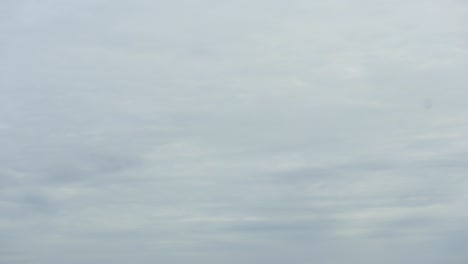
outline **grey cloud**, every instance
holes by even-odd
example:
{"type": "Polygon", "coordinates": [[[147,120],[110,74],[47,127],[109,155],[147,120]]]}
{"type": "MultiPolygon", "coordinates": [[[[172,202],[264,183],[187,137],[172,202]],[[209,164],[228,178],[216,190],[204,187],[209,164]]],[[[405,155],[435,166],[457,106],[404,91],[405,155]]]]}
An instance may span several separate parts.
{"type": "Polygon", "coordinates": [[[383,4],[365,0],[349,3],[338,1],[158,1],[22,1],[0,2],[0,146],[0,262],[8,264],[50,263],[183,263],[190,262],[217,263],[342,263],[465,263],[468,257],[461,246],[466,242],[466,155],[467,151],[466,28],[467,5],[460,1],[388,1],[383,4]]]}

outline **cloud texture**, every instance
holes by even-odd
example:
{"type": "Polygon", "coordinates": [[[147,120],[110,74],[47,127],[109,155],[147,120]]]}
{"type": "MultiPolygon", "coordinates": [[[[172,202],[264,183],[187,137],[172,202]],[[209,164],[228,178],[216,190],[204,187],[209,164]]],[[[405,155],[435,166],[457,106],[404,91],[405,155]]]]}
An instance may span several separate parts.
{"type": "Polygon", "coordinates": [[[243,1],[184,0],[172,1],[74,0],[6,1],[0,4],[0,264],[183,263],[304,263],[463,264],[468,262],[468,121],[468,57],[467,4],[462,0],[316,1],[243,1]]]}

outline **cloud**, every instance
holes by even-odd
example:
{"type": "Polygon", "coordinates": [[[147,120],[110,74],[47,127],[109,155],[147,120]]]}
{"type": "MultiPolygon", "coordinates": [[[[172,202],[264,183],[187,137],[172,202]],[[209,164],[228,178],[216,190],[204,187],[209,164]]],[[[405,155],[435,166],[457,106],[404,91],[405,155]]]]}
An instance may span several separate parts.
{"type": "Polygon", "coordinates": [[[342,263],[465,263],[468,257],[462,245],[466,244],[467,132],[466,23],[467,5],[459,1],[388,1],[383,3],[361,0],[351,4],[338,1],[215,1],[66,1],[23,1],[0,2],[0,62],[0,247],[0,262],[8,264],[50,263],[181,263],[192,262],[215,263],[342,263]]]}

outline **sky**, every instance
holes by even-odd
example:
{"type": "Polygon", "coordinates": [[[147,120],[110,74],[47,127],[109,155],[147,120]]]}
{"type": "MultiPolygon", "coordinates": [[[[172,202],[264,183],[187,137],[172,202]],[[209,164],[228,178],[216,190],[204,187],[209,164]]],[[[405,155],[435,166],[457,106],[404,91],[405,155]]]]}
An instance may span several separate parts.
{"type": "Polygon", "coordinates": [[[335,0],[215,0],[1,0],[0,11],[0,264],[118,264],[189,263],[218,264],[250,263],[333,264],[468,264],[468,53],[468,3],[463,0],[357,0],[353,1],[335,0]]]}

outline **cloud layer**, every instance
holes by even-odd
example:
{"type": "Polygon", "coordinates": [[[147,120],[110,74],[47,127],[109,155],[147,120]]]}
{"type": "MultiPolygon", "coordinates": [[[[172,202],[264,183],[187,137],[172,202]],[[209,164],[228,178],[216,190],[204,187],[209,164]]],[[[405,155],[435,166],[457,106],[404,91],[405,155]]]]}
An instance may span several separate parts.
{"type": "Polygon", "coordinates": [[[467,4],[462,1],[352,1],[210,1],[120,1],[39,1],[25,0],[0,2],[0,142],[0,262],[7,264],[169,263],[306,263],[461,264],[467,262],[468,224],[468,149],[467,4]]]}

